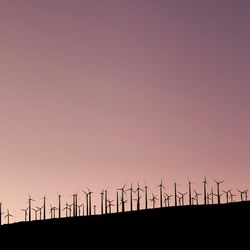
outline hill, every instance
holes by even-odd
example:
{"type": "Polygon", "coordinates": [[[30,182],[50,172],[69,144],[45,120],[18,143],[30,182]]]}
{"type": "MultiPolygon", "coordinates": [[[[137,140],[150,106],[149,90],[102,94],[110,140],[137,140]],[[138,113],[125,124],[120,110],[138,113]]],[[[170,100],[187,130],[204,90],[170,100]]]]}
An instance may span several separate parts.
{"type": "Polygon", "coordinates": [[[247,239],[249,233],[250,217],[250,202],[239,202],[230,204],[214,205],[184,206],[152,209],[114,214],[77,217],[72,218],[50,219],[43,221],[21,222],[8,225],[4,225],[0,227],[0,233],[1,241],[6,240],[10,244],[16,243],[13,239],[19,242],[20,246],[30,241],[34,241],[40,244],[50,244],[56,246],[78,246],[79,243],[83,245],[99,246],[103,245],[113,249],[112,242],[119,241],[122,246],[148,245],[153,243],[161,245],[175,244],[176,247],[186,245],[184,244],[199,245],[200,240],[204,244],[227,244],[247,239]]]}

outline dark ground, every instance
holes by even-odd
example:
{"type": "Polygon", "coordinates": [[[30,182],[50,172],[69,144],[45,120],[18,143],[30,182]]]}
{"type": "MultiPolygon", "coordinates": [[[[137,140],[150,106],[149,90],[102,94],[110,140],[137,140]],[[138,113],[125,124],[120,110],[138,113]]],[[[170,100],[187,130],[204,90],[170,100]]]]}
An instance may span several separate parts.
{"type": "MultiPolygon", "coordinates": [[[[129,247],[133,249],[145,247],[154,246],[152,249],[157,249],[158,246],[163,246],[163,249],[179,249],[183,247],[203,249],[207,247],[217,249],[224,246],[238,246],[237,249],[242,249],[240,245],[248,244],[250,236],[250,202],[235,203],[219,205],[209,205],[189,206],[151,209],[124,213],[86,217],[55,219],[43,221],[21,222],[8,225],[4,225],[0,227],[0,243],[9,245],[6,249],[11,248],[17,244],[19,248],[32,249],[42,247],[48,249],[63,247],[69,247],[69,249],[76,246],[82,249],[101,247],[104,249],[121,249],[129,247]]],[[[250,249],[245,246],[244,249],[250,249]]]]}

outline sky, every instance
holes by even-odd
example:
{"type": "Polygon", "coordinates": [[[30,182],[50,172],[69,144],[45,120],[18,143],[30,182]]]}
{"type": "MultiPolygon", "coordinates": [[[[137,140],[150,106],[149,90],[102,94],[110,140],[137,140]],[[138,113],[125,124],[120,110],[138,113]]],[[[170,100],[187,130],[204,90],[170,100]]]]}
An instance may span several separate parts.
{"type": "Polygon", "coordinates": [[[72,200],[72,192],[78,192],[80,199],[84,199],[81,190],[87,187],[94,191],[94,203],[99,205],[99,194],[102,188],[112,191],[126,183],[149,184],[150,192],[157,192],[156,187],[161,179],[169,193],[173,192],[173,183],[178,182],[178,190],[184,192],[187,188],[188,179],[193,181],[196,189],[201,191],[202,177],[207,176],[209,187],[215,187],[212,178],[224,179],[222,188],[243,189],[248,188],[250,177],[250,111],[250,61],[250,2],[246,0],[190,0],[186,1],[174,0],[107,0],[103,1],[93,0],[0,0],[0,186],[0,196],[4,210],[9,209],[16,221],[24,219],[20,208],[26,208],[29,193],[36,201],[35,206],[40,206],[44,193],[48,198],[48,202],[55,205],[57,201],[57,191],[63,195],[63,202],[72,200]]]}

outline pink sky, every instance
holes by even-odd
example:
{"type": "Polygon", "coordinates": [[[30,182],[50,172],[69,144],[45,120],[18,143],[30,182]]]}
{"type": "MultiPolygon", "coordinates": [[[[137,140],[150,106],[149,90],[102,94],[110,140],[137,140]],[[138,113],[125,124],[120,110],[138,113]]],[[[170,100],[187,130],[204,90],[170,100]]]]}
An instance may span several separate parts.
{"type": "Polygon", "coordinates": [[[55,205],[57,192],[64,193],[64,200],[71,199],[69,195],[88,186],[99,193],[102,187],[113,189],[120,187],[124,182],[147,182],[154,192],[161,178],[171,193],[174,180],[180,183],[179,189],[185,191],[187,178],[194,181],[198,190],[205,174],[211,183],[212,177],[224,178],[224,188],[248,188],[250,176],[250,109],[250,28],[250,2],[242,0],[178,1],[134,1],[22,0],[2,0],[0,4],[0,118],[0,195],[5,209],[9,208],[16,220],[22,219],[22,214],[18,209],[26,207],[27,196],[30,192],[40,206],[42,195],[46,193],[51,203],[55,205]]]}

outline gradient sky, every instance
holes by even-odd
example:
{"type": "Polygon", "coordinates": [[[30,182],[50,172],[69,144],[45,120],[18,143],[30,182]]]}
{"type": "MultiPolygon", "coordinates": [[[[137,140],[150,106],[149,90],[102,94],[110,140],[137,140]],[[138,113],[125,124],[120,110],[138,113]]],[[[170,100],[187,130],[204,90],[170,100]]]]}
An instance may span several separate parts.
{"type": "Polygon", "coordinates": [[[117,188],[125,182],[147,182],[153,189],[162,178],[171,193],[173,181],[177,181],[182,192],[186,189],[187,177],[194,181],[199,191],[203,175],[207,175],[212,185],[211,178],[216,177],[225,179],[224,187],[237,188],[247,188],[250,180],[250,60],[250,1],[245,0],[191,0],[187,1],[165,0],[135,0],[131,1],[111,0],[100,1],[94,0],[0,0],[0,171],[0,195],[5,209],[9,208],[17,220],[23,217],[19,209],[26,207],[27,196],[30,192],[40,206],[42,195],[46,193],[51,203],[55,204],[57,191],[63,193],[65,201],[71,199],[69,195],[88,186],[98,193],[102,187],[117,188]]]}

